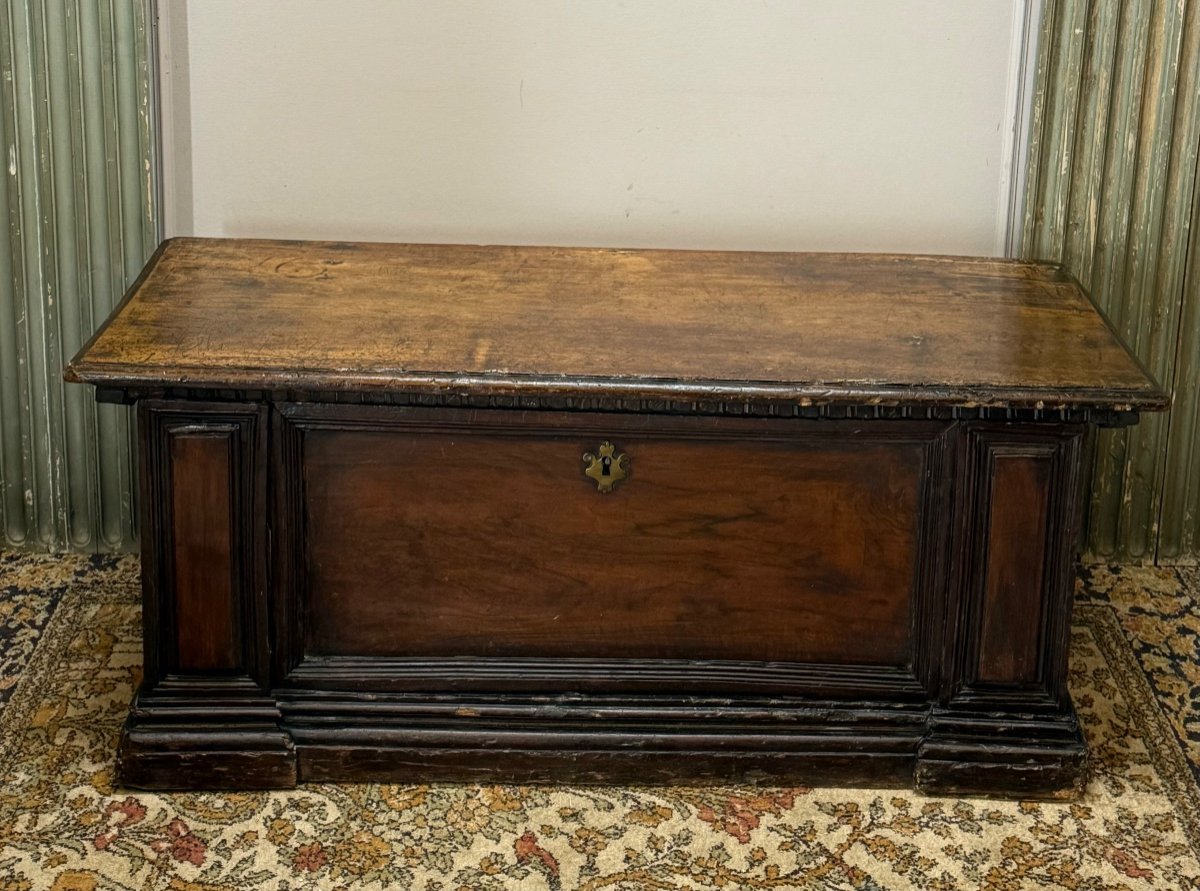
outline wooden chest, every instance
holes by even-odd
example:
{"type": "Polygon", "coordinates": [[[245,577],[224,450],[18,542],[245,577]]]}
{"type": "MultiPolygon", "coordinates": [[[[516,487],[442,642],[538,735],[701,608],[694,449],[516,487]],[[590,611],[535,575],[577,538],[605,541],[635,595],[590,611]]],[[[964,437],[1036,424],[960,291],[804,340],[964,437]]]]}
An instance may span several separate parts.
{"type": "Polygon", "coordinates": [[[1126,424],[1167,401],[1072,280],[1055,267],[1003,260],[930,257],[359,244],[180,239],[165,243],[110,320],[67,368],[68,379],[96,385],[99,399],[137,404],[140,435],[145,673],[119,747],[119,776],[126,785],[150,787],[287,787],[304,780],[695,781],[707,778],[818,783],[912,783],[927,791],[1067,795],[1082,785],[1087,753],[1064,681],[1085,435],[1091,424],[1126,424]]]}

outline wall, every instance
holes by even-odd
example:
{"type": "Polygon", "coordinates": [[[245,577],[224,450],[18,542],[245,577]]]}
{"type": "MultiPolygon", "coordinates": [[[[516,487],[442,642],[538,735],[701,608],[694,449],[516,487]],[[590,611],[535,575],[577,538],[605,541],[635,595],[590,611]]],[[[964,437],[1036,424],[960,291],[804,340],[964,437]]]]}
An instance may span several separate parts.
{"type": "Polygon", "coordinates": [[[1025,7],[1020,0],[882,2],[729,2],[722,0],[597,0],[592,2],[367,0],[346,4],[314,0],[197,0],[164,4],[164,167],[168,232],[214,235],[765,249],[848,249],[990,254],[1005,253],[1025,7]]]}

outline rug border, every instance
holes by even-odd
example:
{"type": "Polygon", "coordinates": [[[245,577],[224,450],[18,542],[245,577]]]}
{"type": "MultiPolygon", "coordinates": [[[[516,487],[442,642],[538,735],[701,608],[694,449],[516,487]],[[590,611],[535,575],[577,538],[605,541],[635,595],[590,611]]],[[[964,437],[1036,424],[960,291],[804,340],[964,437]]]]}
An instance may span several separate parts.
{"type": "Polygon", "coordinates": [[[1113,669],[1113,678],[1129,711],[1132,722],[1139,731],[1155,771],[1163,783],[1166,797],[1175,806],[1182,830],[1198,860],[1200,860],[1200,789],[1174,727],[1164,714],[1144,669],[1141,665],[1113,607],[1107,603],[1086,602],[1075,604],[1075,622],[1090,628],[1106,662],[1113,669]]]}
{"type": "Polygon", "coordinates": [[[90,604],[140,602],[140,592],[131,591],[108,580],[88,580],[75,578],[66,583],[64,592],[42,632],[6,704],[0,710],[0,771],[10,771],[14,766],[12,762],[25,739],[33,714],[46,698],[47,689],[56,680],[54,669],[62,660],[76,635],[82,630],[81,625],[90,604]]]}

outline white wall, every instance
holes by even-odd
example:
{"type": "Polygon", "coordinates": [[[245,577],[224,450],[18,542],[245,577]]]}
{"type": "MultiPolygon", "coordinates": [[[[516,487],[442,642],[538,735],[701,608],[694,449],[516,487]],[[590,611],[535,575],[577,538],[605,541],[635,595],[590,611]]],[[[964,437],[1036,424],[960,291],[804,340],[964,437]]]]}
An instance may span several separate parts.
{"type": "Polygon", "coordinates": [[[160,0],[163,64],[164,176],[168,233],[414,241],[821,250],[882,250],[1002,254],[1010,212],[1013,128],[1019,122],[1024,0],[759,0],[336,0],[160,0]]]}

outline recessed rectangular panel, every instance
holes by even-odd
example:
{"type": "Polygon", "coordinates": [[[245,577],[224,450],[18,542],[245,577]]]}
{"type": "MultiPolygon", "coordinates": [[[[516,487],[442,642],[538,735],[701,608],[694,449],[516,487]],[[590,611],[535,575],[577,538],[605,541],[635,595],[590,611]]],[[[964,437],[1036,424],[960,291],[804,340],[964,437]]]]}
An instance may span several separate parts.
{"type": "Polygon", "coordinates": [[[628,454],[628,476],[606,495],[584,474],[581,456],[605,438],[524,431],[410,431],[398,426],[385,432],[308,429],[304,435],[303,459],[307,562],[306,647],[309,654],[389,656],[508,656],[715,659],[908,665],[924,456],[922,443],[823,436],[767,439],[636,434],[612,436],[618,454],[628,454]]]}
{"type": "Polygon", "coordinates": [[[177,667],[182,670],[238,669],[239,665],[234,624],[233,547],[231,448],[232,432],[173,432],[170,436],[173,550],[177,667]]]}
{"type": "Polygon", "coordinates": [[[978,664],[978,680],[995,683],[1027,683],[1037,680],[1045,573],[1051,456],[1007,455],[1000,453],[993,460],[986,574],[978,664]]]}

